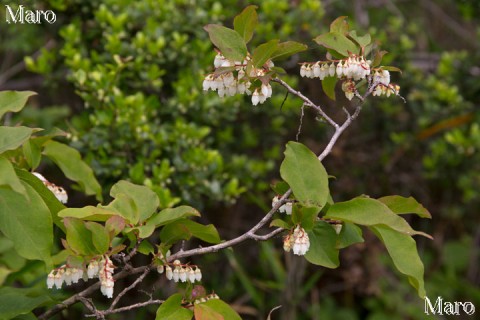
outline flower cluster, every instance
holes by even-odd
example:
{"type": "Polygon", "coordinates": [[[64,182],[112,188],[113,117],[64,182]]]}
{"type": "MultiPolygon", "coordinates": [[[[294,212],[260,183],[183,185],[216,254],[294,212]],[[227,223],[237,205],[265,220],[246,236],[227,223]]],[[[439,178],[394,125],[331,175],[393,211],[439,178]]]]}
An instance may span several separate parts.
{"type": "Polygon", "coordinates": [[[400,86],[395,84],[390,84],[386,85],[380,84],[376,86],[375,89],[372,94],[374,96],[386,95],[388,97],[392,94],[398,95],[399,94],[400,86]]]}
{"type": "Polygon", "coordinates": [[[337,61],[320,61],[313,63],[303,63],[300,70],[300,74],[302,77],[313,78],[318,78],[321,80],[328,76],[332,77],[336,75],[340,78],[344,77],[348,79],[352,79],[356,81],[363,79],[370,74],[370,67],[371,61],[367,60],[362,56],[351,55],[351,56],[345,59],[337,61]]]}
{"type": "Polygon", "coordinates": [[[90,279],[94,278],[98,276],[101,284],[101,293],[109,298],[112,298],[113,294],[113,289],[114,285],[113,274],[114,266],[112,262],[108,256],[104,256],[101,260],[94,260],[88,265],[87,270],[87,274],[90,279]]]}
{"type": "Polygon", "coordinates": [[[195,304],[203,303],[208,301],[209,300],[215,299],[219,299],[219,296],[217,294],[213,293],[214,294],[211,294],[201,298],[195,300],[194,303],[195,304]]]}
{"type": "MultiPolygon", "coordinates": [[[[284,204],[278,209],[280,213],[286,213],[287,215],[291,215],[292,213],[292,206],[293,206],[292,202],[288,202],[284,204]]],[[[272,209],[277,204],[280,199],[280,196],[275,196],[272,200],[272,209]]]]}
{"type": "MultiPolygon", "coordinates": [[[[251,68],[250,73],[246,77],[246,67],[249,60],[249,57],[242,62],[238,61],[232,61],[227,59],[219,53],[215,56],[214,65],[215,69],[222,68],[216,73],[207,74],[203,82],[203,90],[206,91],[211,90],[216,91],[220,97],[228,96],[232,96],[236,94],[247,94],[252,96],[252,104],[255,105],[264,103],[272,94],[272,89],[269,83],[264,83],[258,88],[251,88],[251,84],[249,77],[253,78],[264,77],[266,73],[263,68],[251,68]]],[[[269,68],[274,67],[273,62],[269,61],[266,66],[269,68]]]]}
{"type": "Polygon", "coordinates": [[[283,246],[285,251],[288,252],[293,249],[293,253],[296,255],[305,255],[309,249],[310,243],[308,235],[304,229],[298,225],[293,232],[285,237],[283,246]]]}
{"type": "Polygon", "coordinates": [[[68,196],[65,190],[61,187],[57,186],[54,184],[48,181],[44,176],[39,173],[35,172],[33,172],[34,175],[41,180],[44,184],[55,196],[59,201],[65,204],[68,200],[68,196]]]}
{"type": "Polygon", "coordinates": [[[175,282],[181,281],[182,282],[188,282],[193,283],[197,281],[201,281],[202,275],[200,268],[198,266],[182,265],[179,260],[174,260],[173,265],[174,269],[168,265],[164,268],[157,268],[158,273],[163,273],[164,269],[165,269],[166,278],[175,282]]]}
{"type": "Polygon", "coordinates": [[[64,281],[66,285],[70,285],[73,283],[77,283],[81,277],[82,279],[84,275],[83,269],[73,268],[65,266],[67,265],[64,265],[52,270],[49,274],[47,278],[47,286],[50,290],[55,286],[58,290],[62,287],[64,281]]]}

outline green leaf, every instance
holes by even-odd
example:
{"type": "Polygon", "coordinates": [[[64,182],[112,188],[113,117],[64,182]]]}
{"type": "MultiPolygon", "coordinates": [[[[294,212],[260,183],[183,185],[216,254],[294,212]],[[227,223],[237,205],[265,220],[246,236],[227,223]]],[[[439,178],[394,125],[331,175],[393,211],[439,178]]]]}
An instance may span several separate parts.
{"type": "Polygon", "coordinates": [[[111,239],[124,230],[125,226],[126,223],[124,218],[120,216],[116,215],[115,215],[111,217],[106,221],[105,226],[106,230],[108,231],[110,235],[110,239],[111,239]]]}
{"type": "Polygon", "coordinates": [[[92,256],[98,254],[102,254],[105,252],[99,252],[95,246],[92,241],[92,234],[90,230],[86,228],[85,224],[82,220],[70,217],[62,219],[66,228],[66,239],[69,246],[76,254],[88,256],[92,256]]]}
{"type": "Polygon", "coordinates": [[[27,140],[23,145],[23,152],[28,165],[30,169],[34,170],[39,166],[41,159],[41,151],[39,146],[31,140],[27,140]]]}
{"type": "Polygon", "coordinates": [[[279,60],[290,57],[291,56],[297,53],[304,51],[308,49],[308,46],[305,45],[301,43],[293,41],[288,41],[284,42],[278,43],[277,49],[274,51],[270,58],[272,60],[279,60]]]}
{"type": "Polygon", "coordinates": [[[8,287],[2,287],[0,290],[0,319],[11,319],[18,315],[27,314],[34,309],[38,307],[47,303],[52,302],[51,298],[46,294],[42,294],[35,296],[32,294],[30,289],[24,289],[8,287]]]}
{"type": "Polygon", "coordinates": [[[105,227],[98,223],[89,221],[85,222],[85,226],[92,234],[92,242],[94,245],[96,249],[99,254],[103,254],[107,252],[110,246],[110,237],[108,232],[105,227]]]}
{"type": "Polygon", "coordinates": [[[15,249],[21,257],[34,260],[44,260],[48,266],[51,262],[50,254],[53,243],[53,228],[52,217],[48,208],[40,197],[31,186],[24,182],[22,182],[29,200],[17,192],[8,189],[0,188],[0,231],[14,243],[15,249]]]}
{"type": "Polygon", "coordinates": [[[285,229],[289,229],[294,225],[289,223],[281,219],[275,219],[270,223],[270,227],[279,227],[285,229]]]}
{"type": "Polygon", "coordinates": [[[349,29],[349,25],[347,19],[349,18],[346,16],[341,16],[337,18],[330,24],[330,32],[335,33],[337,33],[345,35],[348,33],[349,29]]]}
{"type": "Polygon", "coordinates": [[[147,222],[147,224],[151,224],[157,227],[165,225],[177,220],[189,217],[196,216],[200,216],[200,213],[195,209],[191,207],[187,206],[180,206],[175,208],[168,208],[161,211],[150,218],[147,222]]]}
{"type": "Polygon", "coordinates": [[[155,250],[151,243],[147,240],[143,240],[138,247],[138,252],[139,252],[145,255],[153,254],[155,250]]]}
{"type": "Polygon", "coordinates": [[[193,221],[186,219],[182,219],[171,223],[165,226],[160,233],[160,238],[164,243],[168,244],[172,244],[180,240],[188,240],[192,237],[195,237],[209,243],[213,243],[215,244],[221,241],[218,233],[216,229],[213,225],[203,225],[193,221]]]}
{"type": "Polygon", "coordinates": [[[344,35],[337,32],[331,32],[319,36],[314,39],[315,42],[327,48],[334,50],[340,54],[346,57],[350,55],[350,53],[355,54],[359,54],[359,48],[349,39],[344,35]]]}
{"type": "Polygon", "coordinates": [[[337,249],[342,249],[354,244],[364,242],[364,240],[362,236],[362,229],[353,223],[345,222],[342,225],[342,229],[340,233],[337,242],[337,246],[336,244],[337,249]]]}
{"type": "Polygon", "coordinates": [[[388,51],[377,51],[375,54],[375,56],[372,63],[371,68],[376,67],[380,65],[384,55],[388,53],[388,51]]]}
{"type": "Polygon", "coordinates": [[[250,5],[245,8],[241,13],[234,18],[234,29],[244,40],[247,44],[251,39],[253,35],[255,28],[258,23],[258,16],[256,10],[258,6],[250,5]]]}
{"type": "Polygon", "coordinates": [[[16,192],[26,196],[26,192],[25,188],[18,177],[15,171],[13,166],[10,161],[1,156],[0,157],[0,186],[6,186],[16,192]]]}
{"type": "Polygon", "coordinates": [[[130,223],[134,225],[138,223],[139,219],[139,212],[135,202],[131,197],[126,194],[122,193],[116,193],[116,197],[109,205],[105,206],[97,206],[100,208],[115,212],[117,214],[123,217],[130,223]]]}
{"type": "Polygon", "coordinates": [[[182,295],[177,293],[171,296],[157,309],[156,316],[155,320],[191,320],[194,313],[190,310],[186,308],[182,307],[182,295]]]}
{"type": "Polygon", "coordinates": [[[304,229],[308,231],[312,229],[316,220],[317,216],[320,211],[320,208],[316,207],[307,207],[301,206],[297,204],[294,204],[292,212],[292,220],[294,224],[300,224],[304,229]]]}
{"type": "Polygon", "coordinates": [[[324,91],[327,96],[331,99],[335,101],[336,100],[336,96],[335,91],[336,83],[338,82],[338,78],[334,76],[335,77],[327,77],[321,82],[323,91],[324,91]]]}
{"type": "Polygon", "coordinates": [[[328,176],[322,164],[316,156],[307,147],[300,143],[294,142],[288,142],[286,146],[285,157],[280,169],[280,173],[282,177],[290,186],[296,199],[305,206],[323,207],[327,201],[329,193],[328,182],[328,176]]]}
{"type": "Polygon", "coordinates": [[[371,38],[370,34],[367,34],[363,36],[359,36],[357,35],[355,30],[354,30],[349,33],[349,37],[359,44],[360,47],[364,48],[370,44],[371,42],[371,38]]]}
{"type": "Polygon", "coordinates": [[[5,113],[10,112],[16,112],[21,111],[24,107],[27,101],[30,96],[36,95],[36,93],[31,91],[0,91],[0,118],[2,118],[5,113]]]}
{"type": "Polygon", "coordinates": [[[124,231],[128,233],[129,232],[134,231],[134,232],[137,237],[138,238],[143,239],[147,238],[151,235],[152,235],[155,230],[155,225],[149,224],[144,225],[130,228],[126,228],[124,231]]]}
{"type": "Polygon", "coordinates": [[[43,182],[31,173],[25,170],[19,169],[15,169],[17,176],[25,183],[31,186],[35,191],[42,199],[47,206],[50,211],[53,222],[63,231],[66,231],[62,221],[58,216],[59,211],[63,210],[65,207],[55,196],[44,184],[43,182]]]}
{"type": "Polygon", "coordinates": [[[222,319],[229,320],[241,320],[241,318],[237,312],[226,303],[219,299],[211,299],[205,302],[194,305],[195,320],[211,320],[215,319],[224,320],[222,319]]]}
{"type": "Polygon", "coordinates": [[[391,211],[388,207],[381,202],[377,200],[369,198],[356,198],[345,202],[338,202],[332,205],[325,216],[325,218],[342,220],[365,226],[381,225],[385,225],[396,231],[409,235],[414,235],[418,234],[430,238],[432,237],[427,234],[413,230],[405,220],[391,211]]]}
{"type": "Polygon", "coordinates": [[[97,199],[101,200],[101,188],[95,177],[91,168],[82,160],[79,152],[73,148],[61,143],[54,141],[50,141],[44,144],[44,154],[59,166],[67,178],[76,182],[79,184],[87,195],[96,195],[97,199]]]}
{"type": "Polygon", "coordinates": [[[337,235],[334,229],[327,223],[323,221],[317,221],[313,229],[308,232],[310,243],[310,247],[304,257],[311,263],[329,268],[336,268],[339,264],[339,251],[336,247],[337,239],[337,235]]]}
{"type": "Polygon", "coordinates": [[[279,40],[275,39],[262,44],[255,48],[253,52],[252,59],[253,65],[255,68],[259,68],[263,66],[270,58],[272,55],[277,49],[279,40]]]}
{"type": "Polygon", "coordinates": [[[283,181],[279,181],[274,184],[271,184],[271,187],[274,192],[278,195],[282,195],[286,193],[290,188],[288,184],[287,183],[283,181]]]}
{"type": "Polygon", "coordinates": [[[382,66],[381,69],[390,71],[395,72],[397,72],[402,73],[401,69],[398,68],[393,66],[382,66]]]}
{"type": "Polygon", "coordinates": [[[426,295],[424,284],[424,266],[418,254],[415,240],[410,236],[400,233],[385,226],[378,225],[370,227],[374,233],[378,236],[385,245],[389,254],[393,260],[394,264],[399,271],[407,276],[411,285],[417,289],[418,295],[423,299],[426,295]]]}
{"type": "Polygon", "coordinates": [[[423,205],[419,203],[412,197],[408,197],[408,198],[396,195],[387,196],[377,199],[381,202],[387,206],[392,211],[397,214],[416,214],[420,217],[425,218],[432,218],[430,213],[423,205]]]}
{"type": "Polygon", "coordinates": [[[28,140],[33,133],[38,131],[41,129],[34,129],[26,127],[20,126],[16,127],[12,127],[0,126],[0,154],[8,150],[12,150],[16,149],[21,146],[24,142],[28,140]]]}
{"type": "Polygon", "coordinates": [[[116,198],[119,193],[122,193],[127,195],[134,201],[139,213],[139,221],[142,222],[149,218],[157,209],[160,203],[157,194],[147,187],[146,186],[136,185],[124,180],[119,181],[119,182],[112,186],[110,193],[112,197],[116,198]]]}
{"type": "Polygon", "coordinates": [[[91,206],[87,206],[82,208],[66,208],[62,210],[58,213],[58,216],[63,218],[70,217],[76,218],[84,220],[99,221],[106,221],[113,216],[117,216],[118,214],[116,212],[102,208],[91,206]]]}
{"type": "Polygon", "coordinates": [[[209,24],[203,28],[208,32],[210,39],[215,46],[221,51],[222,55],[226,58],[230,60],[237,61],[243,61],[247,55],[247,48],[244,40],[240,34],[234,30],[225,27],[220,25],[213,24],[209,24]]]}

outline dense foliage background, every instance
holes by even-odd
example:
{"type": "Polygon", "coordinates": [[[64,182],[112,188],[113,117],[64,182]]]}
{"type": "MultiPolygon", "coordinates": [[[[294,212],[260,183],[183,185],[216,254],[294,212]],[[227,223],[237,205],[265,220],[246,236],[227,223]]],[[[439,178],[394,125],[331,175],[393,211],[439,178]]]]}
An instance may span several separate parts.
{"type": "MultiPolygon", "coordinates": [[[[6,25],[3,7],[0,11],[0,90],[32,90],[39,93],[23,113],[7,118],[8,122],[50,128],[57,126],[70,133],[65,141],[79,150],[93,168],[105,191],[120,178],[149,186],[159,195],[163,208],[181,203],[199,207],[208,221],[217,225],[223,238],[230,238],[249,228],[268,208],[273,194],[268,185],[278,179],[277,167],[282,156],[284,142],[295,139],[300,122],[301,102],[289,96],[280,109],[286,92],[274,86],[274,97],[260,107],[255,107],[244,97],[221,98],[201,92],[202,79],[211,69],[214,52],[202,27],[209,22],[231,25],[231,18],[248,3],[235,1],[202,1],[53,0],[21,2],[28,7],[51,9],[58,13],[55,25],[6,25]]],[[[323,55],[310,38],[327,30],[329,22],[339,15],[348,15],[351,23],[381,39],[383,47],[389,51],[385,63],[398,65],[404,73],[396,79],[407,102],[396,99],[378,99],[367,104],[361,116],[342,138],[323,165],[337,178],[331,184],[332,195],[339,200],[363,193],[376,197],[388,194],[412,195],[431,211],[434,220],[428,222],[410,221],[414,226],[433,235],[435,240],[417,239],[426,270],[426,287],[429,298],[443,297],[448,301],[470,301],[480,307],[480,231],[478,227],[480,202],[480,109],[479,20],[480,4],[473,0],[411,1],[360,0],[354,1],[297,1],[267,0],[258,2],[261,24],[256,41],[274,38],[304,41],[311,49],[302,55],[301,61],[314,61],[323,55]]],[[[391,263],[378,241],[366,234],[367,243],[348,248],[341,256],[341,267],[335,271],[317,268],[279,250],[281,241],[254,244],[249,242],[233,250],[201,258],[204,281],[246,318],[263,319],[272,307],[282,304],[282,318],[288,319],[424,319],[423,303],[402,277],[392,272],[391,263]]],[[[10,247],[0,246],[0,283],[45,286],[40,273],[20,258],[12,264],[10,247]]],[[[292,76],[287,79],[339,117],[344,116],[340,107],[349,103],[340,99],[337,105],[323,95],[317,82],[298,78],[297,56],[282,65],[292,76]]],[[[314,150],[320,150],[330,134],[320,122],[306,119],[298,139],[314,150]]],[[[72,205],[84,205],[92,200],[68,189],[72,205]]],[[[174,288],[152,277],[151,281],[160,291],[173,292],[174,288]]],[[[59,172],[46,162],[41,168],[41,172],[59,172]]],[[[63,176],[50,179],[61,185],[70,185],[63,176]]],[[[147,309],[128,316],[141,319],[149,313],[147,309]]],[[[12,6],[17,2],[1,1],[12,6]]]]}

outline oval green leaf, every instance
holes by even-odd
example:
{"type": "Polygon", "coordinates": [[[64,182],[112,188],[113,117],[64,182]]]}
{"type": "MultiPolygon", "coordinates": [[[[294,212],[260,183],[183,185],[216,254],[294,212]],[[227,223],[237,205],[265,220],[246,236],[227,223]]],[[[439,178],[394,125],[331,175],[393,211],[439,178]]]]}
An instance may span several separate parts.
{"type": "Polygon", "coordinates": [[[258,16],[256,10],[257,6],[251,5],[245,8],[241,13],[234,18],[234,29],[244,40],[247,44],[251,39],[253,35],[255,28],[258,23],[258,16]]]}
{"type": "Polygon", "coordinates": [[[288,41],[284,42],[278,43],[277,49],[273,53],[270,58],[272,60],[279,60],[287,58],[297,53],[304,51],[308,49],[308,46],[305,45],[301,43],[293,41],[288,41]]]}
{"type": "Polygon", "coordinates": [[[171,296],[164,302],[162,304],[157,310],[156,315],[156,320],[191,320],[193,316],[193,312],[181,306],[182,300],[182,295],[177,293],[171,296]]]}
{"type": "Polygon", "coordinates": [[[337,268],[339,265],[339,251],[336,247],[337,239],[337,235],[334,229],[327,223],[323,221],[317,221],[312,230],[308,232],[310,243],[310,247],[304,257],[311,263],[329,268],[337,268]]]}
{"type": "Polygon", "coordinates": [[[211,41],[221,52],[227,59],[235,61],[243,61],[247,55],[247,48],[244,40],[240,34],[234,30],[225,27],[220,25],[212,24],[208,24],[204,28],[208,33],[211,41]]]}
{"type": "Polygon", "coordinates": [[[54,163],[58,165],[67,178],[78,183],[87,195],[96,195],[97,199],[101,199],[101,188],[93,173],[93,171],[81,158],[80,154],[77,150],[66,145],[55,141],[50,141],[44,144],[44,154],[51,159],[54,163]]]}
{"type": "Polygon", "coordinates": [[[221,242],[220,237],[216,228],[212,225],[203,225],[193,221],[186,219],[182,219],[171,223],[165,226],[160,233],[160,238],[164,243],[168,244],[172,244],[180,240],[189,240],[192,236],[202,240],[206,242],[215,244],[221,242]]]}
{"type": "Polygon", "coordinates": [[[5,113],[10,112],[16,112],[21,111],[24,107],[29,97],[38,94],[31,91],[0,91],[0,118],[2,118],[5,113]]]}
{"type": "Polygon", "coordinates": [[[51,261],[50,256],[51,249],[53,245],[53,226],[52,217],[48,208],[36,191],[31,186],[26,183],[22,182],[27,194],[28,199],[16,192],[5,188],[0,188],[0,231],[14,243],[15,248],[19,255],[25,258],[35,260],[44,260],[48,265],[51,261]]]}
{"type": "Polygon", "coordinates": [[[411,285],[417,289],[418,295],[423,299],[426,295],[424,284],[424,266],[418,254],[415,240],[410,236],[400,233],[385,226],[379,226],[371,226],[370,228],[380,239],[384,244],[396,267],[399,271],[407,276],[411,285]]]}
{"type": "Polygon", "coordinates": [[[429,211],[425,207],[412,197],[408,197],[408,198],[396,195],[387,196],[377,199],[384,204],[392,211],[397,214],[417,214],[419,217],[432,219],[432,217],[429,211]]]}
{"type": "Polygon", "coordinates": [[[149,188],[145,186],[141,185],[136,185],[130,182],[122,180],[113,185],[110,191],[110,195],[115,198],[120,193],[126,194],[134,201],[139,213],[139,221],[142,222],[149,218],[157,209],[160,203],[159,199],[156,193],[149,188]]]}
{"type": "Polygon", "coordinates": [[[355,54],[359,54],[359,49],[356,44],[349,39],[344,35],[340,33],[336,32],[332,32],[323,34],[315,38],[314,41],[320,45],[326,48],[334,50],[345,57],[349,56],[350,53],[355,54]]]}
{"type": "Polygon", "coordinates": [[[255,68],[259,68],[263,66],[271,57],[273,53],[277,50],[278,46],[278,40],[274,39],[260,45],[254,49],[252,57],[252,61],[255,68]]]}
{"type": "Polygon", "coordinates": [[[296,199],[305,206],[322,208],[327,201],[329,195],[328,180],[328,175],[322,164],[313,152],[310,151],[307,147],[300,143],[294,142],[288,142],[286,146],[285,158],[281,165],[280,172],[281,176],[290,186],[296,199]]]}
{"type": "Polygon", "coordinates": [[[345,202],[338,202],[332,205],[325,216],[325,218],[334,219],[351,222],[360,225],[368,226],[379,225],[385,225],[396,231],[409,235],[422,235],[426,237],[431,238],[428,234],[413,230],[405,220],[391,211],[388,207],[378,200],[369,198],[356,198],[345,202]]]}
{"type": "Polygon", "coordinates": [[[40,130],[21,126],[16,127],[12,127],[0,126],[0,154],[8,150],[12,150],[16,149],[21,146],[24,142],[28,140],[33,133],[40,130]]]}

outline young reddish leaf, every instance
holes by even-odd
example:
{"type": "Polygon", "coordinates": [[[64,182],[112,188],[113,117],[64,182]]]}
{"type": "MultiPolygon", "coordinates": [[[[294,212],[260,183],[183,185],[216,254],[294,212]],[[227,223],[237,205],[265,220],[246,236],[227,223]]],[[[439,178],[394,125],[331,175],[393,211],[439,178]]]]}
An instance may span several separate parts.
{"type": "Polygon", "coordinates": [[[380,65],[384,55],[388,53],[388,51],[387,51],[381,50],[383,51],[377,51],[373,60],[371,67],[376,67],[380,65]]]}
{"type": "Polygon", "coordinates": [[[275,39],[274,39],[260,45],[253,51],[252,62],[253,60],[253,66],[257,68],[261,67],[269,60],[272,55],[277,49],[279,40],[275,39]]]}
{"type": "Polygon", "coordinates": [[[349,29],[349,25],[347,19],[349,18],[346,16],[341,16],[337,18],[330,24],[330,32],[331,32],[339,33],[345,35],[348,33],[349,29]]]}
{"type": "Polygon", "coordinates": [[[222,300],[218,299],[212,299],[203,303],[199,303],[194,306],[195,320],[212,320],[217,319],[232,320],[241,320],[241,318],[235,310],[222,300]]]}
{"type": "Polygon", "coordinates": [[[346,57],[351,53],[355,54],[359,54],[359,50],[358,46],[344,35],[339,33],[330,32],[319,36],[313,40],[320,45],[324,46],[326,48],[332,49],[336,51],[340,54],[346,57]]]}
{"type": "Polygon", "coordinates": [[[115,216],[112,216],[106,221],[105,226],[106,230],[109,232],[111,240],[125,228],[125,219],[122,217],[117,215],[113,215],[115,216]]]}
{"type": "Polygon", "coordinates": [[[308,46],[305,45],[298,42],[290,41],[285,41],[287,42],[282,42],[278,44],[277,50],[274,52],[270,58],[272,60],[279,60],[284,58],[288,58],[290,56],[308,49],[308,46]]]}
{"type": "Polygon", "coordinates": [[[354,40],[359,46],[363,48],[370,44],[371,42],[371,38],[370,34],[367,34],[363,36],[359,36],[357,35],[355,29],[348,34],[348,37],[354,40]]]}
{"type": "Polygon", "coordinates": [[[234,18],[234,30],[243,37],[245,43],[248,43],[251,39],[253,35],[255,29],[258,22],[258,16],[256,10],[257,6],[251,5],[245,8],[241,13],[234,18]]]}
{"type": "Polygon", "coordinates": [[[389,207],[394,213],[399,214],[416,214],[420,217],[425,218],[432,218],[430,213],[423,205],[418,202],[412,197],[408,197],[408,198],[396,195],[387,196],[377,199],[389,207]]]}
{"type": "Polygon", "coordinates": [[[400,272],[408,276],[410,284],[417,289],[418,295],[422,298],[424,298],[426,294],[424,286],[424,266],[418,254],[415,240],[410,236],[391,229],[388,226],[380,225],[369,227],[381,240],[384,244],[396,267],[400,272]]]}
{"type": "Polygon", "coordinates": [[[225,27],[220,25],[213,24],[209,24],[203,28],[207,31],[212,42],[221,52],[223,56],[230,60],[237,61],[243,61],[247,54],[247,48],[244,39],[234,30],[225,27]]]}
{"type": "Polygon", "coordinates": [[[329,223],[322,221],[317,221],[312,230],[308,232],[310,243],[310,247],[304,257],[311,263],[329,268],[337,268],[339,264],[339,251],[336,247],[337,239],[337,235],[334,229],[330,225],[329,223]]]}
{"type": "Polygon", "coordinates": [[[335,91],[336,83],[338,82],[338,78],[334,76],[332,77],[327,77],[321,82],[323,91],[324,91],[327,96],[331,99],[335,101],[336,100],[336,96],[335,91]]]}

